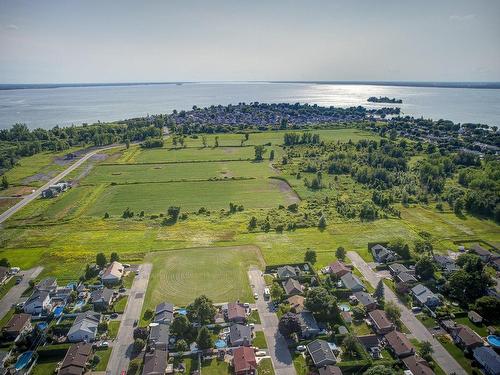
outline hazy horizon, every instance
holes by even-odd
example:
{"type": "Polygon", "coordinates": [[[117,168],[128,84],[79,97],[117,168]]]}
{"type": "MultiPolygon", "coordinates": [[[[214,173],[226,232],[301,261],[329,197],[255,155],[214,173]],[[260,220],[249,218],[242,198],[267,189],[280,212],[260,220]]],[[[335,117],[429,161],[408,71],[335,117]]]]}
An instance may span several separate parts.
{"type": "Polygon", "coordinates": [[[56,0],[48,2],[0,0],[0,82],[7,84],[175,82],[330,81],[500,82],[500,2],[489,0],[473,1],[424,1],[413,3],[388,0],[375,3],[365,0],[354,2],[318,0],[309,2],[283,1],[245,3],[221,1],[205,2],[197,0],[169,2],[154,0],[145,3],[128,0],[116,2],[91,0],[83,2],[56,0]]]}

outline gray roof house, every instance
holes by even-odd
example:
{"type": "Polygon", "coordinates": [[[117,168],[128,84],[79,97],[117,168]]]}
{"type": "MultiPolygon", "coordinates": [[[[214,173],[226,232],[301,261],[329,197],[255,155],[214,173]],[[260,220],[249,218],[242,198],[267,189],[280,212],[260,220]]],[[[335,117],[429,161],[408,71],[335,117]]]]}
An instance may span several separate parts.
{"type": "Polygon", "coordinates": [[[25,313],[29,314],[36,315],[46,312],[50,306],[50,299],[48,291],[41,291],[35,290],[32,294],[26,301],[23,308],[25,313]]]}
{"type": "Polygon", "coordinates": [[[388,266],[389,272],[390,270],[391,275],[395,276],[396,275],[403,272],[410,272],[410,271],[404,264],[398,263],[393,263],[388,266]]]}
{"type": "Polygon", "coordinates": [[[93,291],[90,296],[90,300],[93,305],[95,310],[103,310],[107,309],[111,305],[113,298],[113,290],[108,288],[104,288],[93,291]]]}
{"type": "Polygon", "coordinates": [[[473,350],[473,355],[474,359],[478,362],[486,375],[496,375],[500,374],[500,355],[495,352],[491,347],[486,347],[482,346],[484,347],[479,347],[473,350]]]}
{"type": "Polygon", "coordinates": [[[436,254],[432,256],[434,260],[442,270],[446,273],[450,273],[459,270],[460,268],[453,259],[449,258],[451,257],[436,254]]]}
{"type": "Polygon", "coordinates": [[[35,285],[35,289],[39,291],[45,291],[51,293],[56,291],[57,287],[57,281],[54,277],[49,277],[42,280],[37,284],[35,285]]]}
{"type": "Polygon", "coordinates": [[[156,306],[155,311],[154,322],[157,323],[163,322],[168,324],[172,323],[173,319],[173,314],[174,308],[173,304],[166,302],[162,302],[156,306]]]}
{"type": "Polygon", "coordinates": [[[288,265],[277,268],[277,272],[278,278],[282,279],[293,278],[298,277],[300,274],[300,269],[297,267],[293,267],[288,265]]]}
{"type": "Polygon", "coordinates": [[[334,354],[329,345],[327,341],[321,340],[315,340],[307,345],[307,350],[311,357],[314,364],[317,368],[329,365],[336,364],[337,360],[334,354]]]}
{"type": "Polygon", "coordinates": [[[167,351],[169,342],[169,338],[170,334],[169,325],[165,323],[159,323],[151,326],[148,339],[148,344],[156,349],[164,350],[167,351]]]}
{"type": "Polygon", "coordinates": [[[230,327],[229,340],[230,346],[250,346],[252,341],[252,330],[250,326],[243,325],[239,324],[234,324],[230,327]]]}
{"type": "Polygon", "coordinates": [[[401,283],[408,284],[417,283],[418,281],[413,275],[407,272],[402,272],[400,273],[399,273],[394,276],[395,280],[397,283],[401,283]]]}
{"type": "Polygon", "coordinates": [[[297,295],[302,294],[303,290],[303,287],[297,280],[290,278],[289,279],[282,283],[286,294],[289,296],[297,295]]]}
{"type": "Polygon", "coordinates": [[[168,355],[167,351],[157,349],[151,353],[147,353],[144,357],[144,362],[142,374],[145,375],[156,375],[165,374],[167,366],[167,355],[168,355]]]}
{"type": "Polygon", "coordinates": [[[411,293],[417,302],[428,307],[433,307],[440,306],[441,302],[438,296],[432,292],[425,286],[420,283],[411,289],[411,293]]]}
{"type": "Polygon", "coordinates": [[[92,311],[88,311],[78,315],[69,331],[68,332],[67,337],[69,342],[78,342],[82,341],[89,342],[93,341],[96,338],[98,325],[100,321],[101,315],[92,311]]]}
{"type": "Polygon", "coordinates": [[[349,289],[354,292],[363,291],[365,288],[361,281],[353,274],[352,273],[348,273],[341,277],[341,281],[345,288],[349,289]]]}
{"type": "Polygon", "coordinates": [[[359,302],[367,311],[371,311],[377,308],[377,301],[369,294],[365,292],[355,292],[354,295],[359,302]]]}
{"type": "Polygon", "coordinates": [[[492,253],[487,250],[478,244],[474,244],[471,248],[471,252],[472,252],[476,254],[480,257],[483,262],[488,263],[492,256],[492,253]]]}
{"type": "Polygon", "coordinates": [[[301,326],[301,334],[302,338],[310,338],[315,336],[319,334],[320,329],[312,313],[308,311],[303,311],[297,315],[301,326]]]}
{"type": "Polygon", "coordinates": [[[397,254],[394,252],[379,244],[375,244],[377,245],[372,246],[371,251],[374,258],[376,262],[383,263],[391,262],[397,259],[397,254]]]}

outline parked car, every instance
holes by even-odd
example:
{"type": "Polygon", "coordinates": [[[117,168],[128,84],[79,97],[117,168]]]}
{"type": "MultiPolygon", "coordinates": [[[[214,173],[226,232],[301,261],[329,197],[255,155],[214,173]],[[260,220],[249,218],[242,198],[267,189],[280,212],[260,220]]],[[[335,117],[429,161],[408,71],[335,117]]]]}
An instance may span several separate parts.
{"type": "Polygon", "coordinates": [[[124,263],[123,266],[125,268],[130,268],[130,264],[128,264],[124,263]]]}
{"type": "Polygon", "coordinates": [[[254,293],[254,298],[257,299],[258,299],[258,293],[254,293]]]}
{"type": "Polygon", "coordinates": [[[118,317],[118,313],[112,313],[110,316],[111,319],[116,319],[118,317]]]}
{"type": "Polygon", "coordinates": [[[121,287],[119,290],[119,292],[123,293],[127,290],[123,287],[121,287]]]}
{"type": "Polygon", "coordinates": [[[264,351],[257,351],[255,354],[257,357],[265,356],[268,354],[264,351]]]}
{"type": "Polygon", "coordinates": [[[306,350],[306,346],[304,345],[298,345],[296,348],[297,351],[301,352],[305,352],[306,350]]]}

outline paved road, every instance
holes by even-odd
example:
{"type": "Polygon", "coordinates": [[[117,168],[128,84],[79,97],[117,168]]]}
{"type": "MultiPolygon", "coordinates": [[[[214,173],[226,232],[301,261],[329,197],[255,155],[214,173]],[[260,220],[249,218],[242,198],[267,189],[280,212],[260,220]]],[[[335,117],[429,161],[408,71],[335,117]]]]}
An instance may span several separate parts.
{"type": "Polygon", "coordinates": [[[40,274],[43,269],[44,268],[39,266],[25,271],[20,272],[20,275],[23,275],[23,279],[18,285],[14,285],[0,301],[0,319],[4,317],[11,308],[13,304],[17,304],[22,294],[29,286],[29,281],[36,278],[40,274]]]}
{"type": "MultiPolygon", "coordinates": [[[[384,287],[386,301],[392,300],[398,305],[401,311],[401,319],[410,331],[412,336],[420,341],[427,341],[431,343],[434,350],[433,357],[447,375],[453,373],[460,375],[466,375],[466,372],[459,364],[437,340],[433,336],[427,329],[415,316],[398,298],[394,292],[389,287],[384,287]]],[[[374,287],[379,283],[380,278],[360,256],[356,252],[350,251],[346,254],[350,259],[355,267],[358,268],[368,282],[374,287]]]]}
{"type": "Polygon", "coordinates": [[[270,302],[263,299],[263,295],[265,287],[265,282],[259,269],[251,269],[248,273],[250,281],[254,292],[258,293],[259,297],[256,304],[261,320],[261,327],[264,332],[275,372],[276,375],[296,375],[296,373],[286,339],[279,333],[278,326],[279,321],[275,313],[270,311],[270,302]]]}
{"type": "Polygon", "coordinates": [[[26,196],[19,202],[1,214],[0,215],[0,223],[5,221],[14,214],[22,208],[41,195],[42,191],[48,188],[48,187],[57,183],[61,180],[67,175],[87,161],[90,158],[101,151],[113,148],[123,146],[121,145],[115,145],[107,147],[101,148],[89,152],[82,157],[70,166],[65,170],[52,179],[44,185],[30,194],[26,196]]]}
{"type": "Polygon", "coordinates": [[[120,375],[123,370],[127,371],[132,353],[134,338],[133,340],[134,321],[139,320],[150,275],[152,268],[152,264],[147,263],[139,266],[139,275],[135,277],[134,281],[130,290],[126,307],[121,319],[121,324],[116,338],[113,343],[111,355],[107,366],[106,375],[120,375]]]}

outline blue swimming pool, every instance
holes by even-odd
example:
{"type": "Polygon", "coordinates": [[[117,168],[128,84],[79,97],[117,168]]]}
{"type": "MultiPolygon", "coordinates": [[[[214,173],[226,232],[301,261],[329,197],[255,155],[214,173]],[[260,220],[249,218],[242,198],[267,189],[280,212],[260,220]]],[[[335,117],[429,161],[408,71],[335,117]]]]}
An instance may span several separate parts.
{"type": "Polygon", "coordinates": [[[215,342],[215,344],[216,348],[221,349],[227,347],[227,344],[225,340],[219,339],[215,342]]]}
{"type": "Polygon", "coordinates": [[[487,340],[489,344],[493,347],[497,349],[500,349],[500,336],[493,335],[489,335],[488,337],[487,335],[487,340]]]}
{"type": "Polygon", "coordinates": [[[340,310],[346,312],[351,310],[351,307],[347,304],[339,304],[339,306],[340,310]]]}
{"type": "Polygon", "coordinates": [[[32,351],[27,351],[22,354],[19,357],[15,365],[15,369],[19,371],[20,370],[26,367],[31,360],[33,353],[32,351]]]}
{"type": "Polygon", "coordinates": [[[83,300],[77,300],[74,306],[74,309],[80,309],[85,303],[85,301],[83,300]]]}
{"type": "Polygon", "coordinates": [[[37,324],[37,327],[41,330],[45,330],[47,328],[48,324],[45,322],[41,322],[37,324]]]}
{"type": "Polygon", "coordinates": [[[61,316],[63,312],[64,308],[64,306],[60,305],[58,306],[56,306],[53,311],[55,319],[56,318],[57,318],[61,316]]]}
{"type": "Polygon", "coordinates": [[[181,309],[176,310],[177,312],[178,313],[182,315],[187,315],[187,310],[183,308],[181,309]]]}

